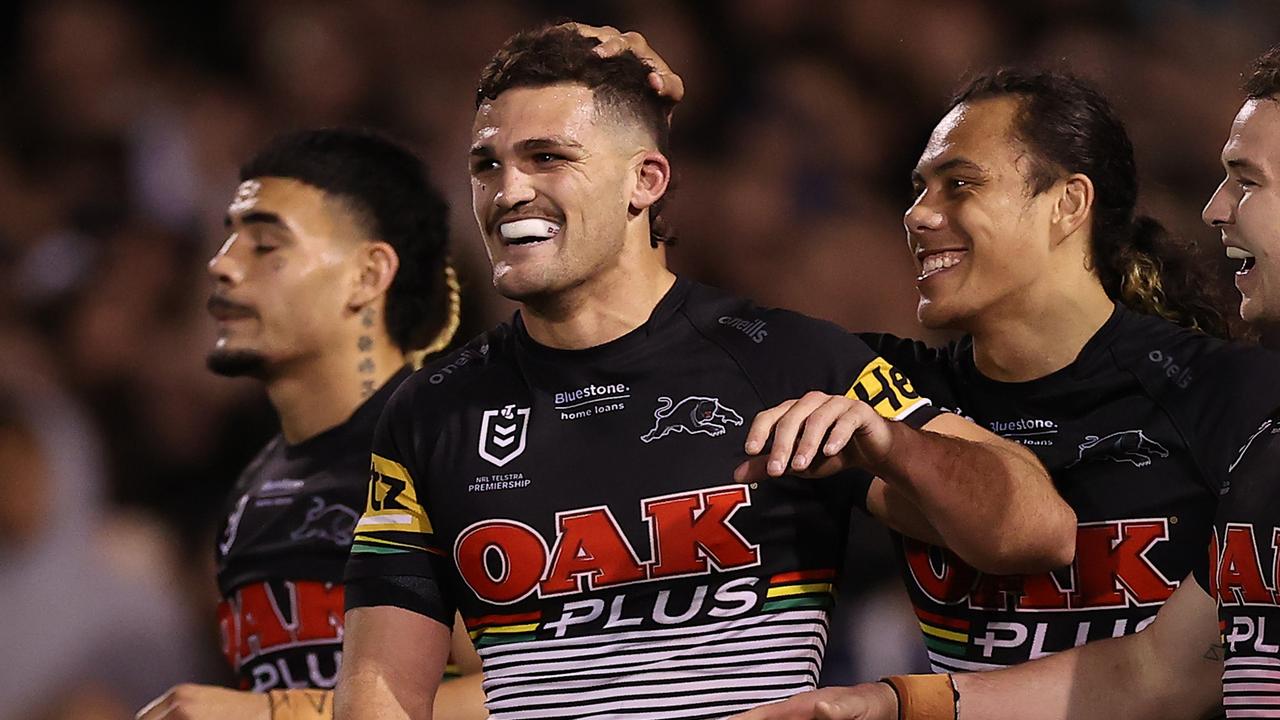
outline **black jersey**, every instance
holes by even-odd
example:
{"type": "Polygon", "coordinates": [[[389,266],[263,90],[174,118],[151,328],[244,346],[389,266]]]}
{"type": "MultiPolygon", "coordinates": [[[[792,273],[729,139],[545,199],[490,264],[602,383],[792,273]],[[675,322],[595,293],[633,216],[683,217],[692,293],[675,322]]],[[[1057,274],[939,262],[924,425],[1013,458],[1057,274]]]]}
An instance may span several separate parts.
{"type": "Polygon", "coordinates": [[[393,391],[409,374],[407,367],[363,403],[346,422],[296,445],[288,445],[280,434],[273,438],[240,475],[227,510],[217,546],[218,582],[223,599],[218,608],[223,652],[240,678],[242,688],[260,691],[282,688],[334,688],[341,652],[344,600],[341,579],[368,486],[369,453],[377,420],[393,391]]]}
{"type": "Polygon", "coordinates": [[[976,371],[970,338],[940,350],[886,336],[866,336],[870,345],[911,376],[922,391],[1006,438],[1021,442],[1040,458],[1079,520],[1074,564],[1048,574],[992,577],[973,570],[948,551],[900,536],[894,537],[900,565],[935,672],[993,669],[1026,661],[1094,640],[1137,632],[1151,622],[1162,604],[1203,559],[1217,496],[1233,451],[1276,402],[1280,388],[1266,376],[1276,357],[1262,350],[1229,344],[1120,306],[1069,366],[1042,378],[1022,383],[993,382],[976,371]]]}
{"type": "Polygon", "coordinates": [[[1197,568],[1196,579],[1218,602],[1225,657],[1223,684],[1226,717],[1280,717],[1280,610],[1276,587],[1280,557],[1280,483],[1276,483],[1280,461],[1280,414],[1274,414],[1257,427],[1233,459],[1216,514],[1208,563],[1197,568]]]}
{"type": "Polygon", "coordinates": [[[494,718],[597,717],[634,714],[687,718],[724,716],[815,687],[827,636],[827,618],[846,541],[850,512],[870,481],[861,471],[817,481],[787,477],[745,486],[732,482],[750,423],[758,412],[813,389],[862,396],[883,415],[922,425],[937,414],[902,375],[838,327],[785,311],[762,309],[681,278],[642,326],[615,341],[582,351],[554,350],[533,342],[519,322],[499,327],[410,379],[392,398],[378,430],[368,510],[360,521],[348,571],[348,606],[397,604],[446,622],[459,607],[483,661],[487,705],[494,718]]]}

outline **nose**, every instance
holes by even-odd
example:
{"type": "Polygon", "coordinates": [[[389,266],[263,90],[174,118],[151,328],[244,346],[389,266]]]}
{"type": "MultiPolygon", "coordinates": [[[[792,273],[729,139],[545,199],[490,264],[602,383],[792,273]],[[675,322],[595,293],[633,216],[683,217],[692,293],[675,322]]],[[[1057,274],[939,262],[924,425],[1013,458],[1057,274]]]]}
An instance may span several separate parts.
{"type": "Polygon", "coordinates": [[[530,177],[512,164],[504,167],[501,174],[500,183],[494,197],[494,203],[503,210],[509,210],[519,205],[533,200],[536,194],[530,182],[530,177]]]}
{"type": "Polygon", "coordinates": [[[237,233],[232,233],[221,247],[207,263],[207,271],[212,279],[219,284],[237,285],[243,278],[243,268],[233,255],[233,250],[237,243],[238,237],[237,233]]]}
{"type": "Polygon", "coordinates": [[[1203,222],[1211,227],[1217,228],[1234,223],[1234,217],[1235,203],[1232,195],[1230,178],[1225,178],[1217,188],[1202,211],[1201,217],[1203,222]]]}
{"type": "Polygon", "coordinates": [[[930,193],[926,190],[920,194],[904,214],[904,226],[909,233],[916,233],[940,230],[945,224],[945,216],[932,207],[929,200],[930,193]]]}

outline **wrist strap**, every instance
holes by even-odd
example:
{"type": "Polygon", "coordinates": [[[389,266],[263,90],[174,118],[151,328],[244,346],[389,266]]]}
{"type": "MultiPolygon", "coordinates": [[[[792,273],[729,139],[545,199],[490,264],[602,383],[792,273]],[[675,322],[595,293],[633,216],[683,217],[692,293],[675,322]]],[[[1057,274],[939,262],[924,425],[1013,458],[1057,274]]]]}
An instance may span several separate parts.
{"type": "Polygon", "coordinates": [[[267,692],[270,708],[270,720],[332,720],[334,715],[332,691],[301,689],[273,690],[267,692]]]}
{"type": "Polygon", "coordinates": [[[959,704],[959,695],[951,675],[920,675],[890,676],[880,680],[892,688],[898,699],[898,720],[958,720],[959,704]]]}

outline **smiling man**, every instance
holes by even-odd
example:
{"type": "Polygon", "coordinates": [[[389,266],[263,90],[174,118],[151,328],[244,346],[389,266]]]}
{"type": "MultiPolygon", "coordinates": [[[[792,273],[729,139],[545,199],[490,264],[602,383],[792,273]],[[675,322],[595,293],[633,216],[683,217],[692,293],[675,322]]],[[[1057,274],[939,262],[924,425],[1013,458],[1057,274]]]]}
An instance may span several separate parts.
{"type": "Polygon", "coordinates": [[[546,28],[515,35],[481,75],[470,156],[474,211],[500,293],[522,304],[515,318],[407,380],[388,404],[375,439],[372,484],[347,571],[347,632],[337,706],[342,719],[428,717],[447,646],[449,620],[459,608],[484,662],[487,705],[494,718],[598,717],[633,712],[665,717],[720,717],[812,687],[819,675],[830,608],[855,496],[864,495],[872,472],[902,490],[941,534],[989,541],[993,530],[1017,538],[1017,559],[1051,566],[1068,561],[1074,521],[1028,453],[951,414],[938,414],[907,379],[855,338],[832,325],[725,295],[669,273],[656,214],[672,174],[666,155],[669,104],[649,87],[649,68],[631,53],[600,58],[594,41],[566,28],[546,28]],[[824,479],[800,479],[786,471],[812,469],[824,479]],[[995,508],[984,491],[1006,500],[995,508]],[[760,455],[773,430],[772,453],[760,455]]]}
{"type": "MultiPolygon", "coordinates": [[[[848,688],[825,688],[745,715],[743,720],[1091,720],[1102,717],[1138,720],[1196,720],[1225,714],[1227,718],[1280,718],[1280,598],[1276,591],[1280,570],[1280,485],[1275,479],[1280,462],[1280,414],[1279,410],[1260,423],[1239,449],[1229,448],[1207,559],[1171,595],[1149,627],[1134,635],[1098,642],[1006,670],[952,675],[900,678],[848,688]]],[[[1236,276],[1243,319],[1268,326],[1280,322],[1280,120],[1280,49],[1278,45],[1256,60],[1245,80],[1246,101],[1237,113],[1221,155],[1226,176],[1203,210],[1203,221],[1219,231],[1228,256],[1243,262],[1236,276]]]]}

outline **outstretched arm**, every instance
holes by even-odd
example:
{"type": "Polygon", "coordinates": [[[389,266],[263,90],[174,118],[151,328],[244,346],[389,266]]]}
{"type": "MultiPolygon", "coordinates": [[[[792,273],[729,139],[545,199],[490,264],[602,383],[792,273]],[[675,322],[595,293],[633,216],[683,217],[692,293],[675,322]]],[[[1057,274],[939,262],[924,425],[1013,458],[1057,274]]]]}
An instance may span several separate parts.
{"type": "Polygon", "coordinates": [[[752,457],[736,470],[735,479],[743,483],[794,472],[822,477],[851,468],[861,468],[877,476],[885,484],[868,507],[893,527],[928,540],[939,539],[965,561],[981,571],[1003,574],[1043,571],[1070,563],[1074,554],[1076,515],[1057,493],[1046,471],[1030,452],[955,415],[943,414],[931,419],[921,430],[884,418],[871,406],[856,398],[812,392],[797,400],[787,402],[758,414],[748,434],[745,450],[752,457]]]}
{"type": "MultiPolygon", "coordinates": [[[[1195,720],[1212,716],[1220,709],[1222,665],[1215,604],[1190,576],[1168,601],[1148,629],[1133,635],[1097,642],[1005,670],[951,676],[959,697],[959,720],[1093,720],[1097,718],[1124,718],[1134,720],[1195,720]]],[[[734,720],[898,720],[952,720],[955,706],[944,676],[911,676],[906,687],[932,684],[944,690],[930,701],[907,690],[909,706],[900,716],[897,695],[883,682],[841,688],[833,687],[798,695],[786,701],[752,710],[734,720]]]]}

